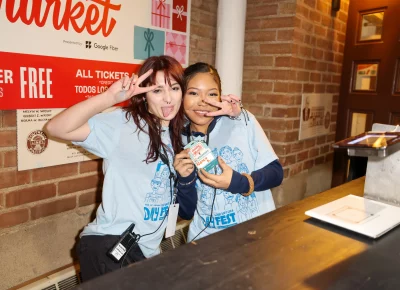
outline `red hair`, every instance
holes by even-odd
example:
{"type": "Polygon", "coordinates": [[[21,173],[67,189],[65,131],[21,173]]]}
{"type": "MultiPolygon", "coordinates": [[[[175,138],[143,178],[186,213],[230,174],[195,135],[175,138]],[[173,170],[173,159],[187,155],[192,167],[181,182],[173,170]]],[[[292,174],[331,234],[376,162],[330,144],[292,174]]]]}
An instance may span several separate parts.
{"type": "MultiPolygon", "coordinates": [[[[159,158],[161,147],[165,148],[166,150],[170,151],[168,147],[161,141],[161,120],[148,112],[147,105],[145,99],[146,93],[132,97],[128,106],[124,108],[126,111],[126,116],[129,121],[131,117],[139,130],[149,135],[150,139],[146,159],[145,158],[146,163],[154,162],[159,158]],[[148,127],[148,131],[145,130],[146,123],[148,127]]],[[[147,59],[139,69],[138,76],[140,76],[147,72],[148,70],[153,69],[152,74],[142,82],[140,86],[143,87],[151,86],[156,84],[156,76],[158,71],[163,71],[166,82],[171,86],[171,78],[175,80],[180,86],[183,95],[184,83],[184,71],[180,63],[172,57],[163,55],[164,56],[154,56],[147,59]]],[[[176,115],[169,123],[169,129],[172,146],[175,154],[179,153],[183,148],[181,133],[185,122],[182,103],[176,115]]]]}

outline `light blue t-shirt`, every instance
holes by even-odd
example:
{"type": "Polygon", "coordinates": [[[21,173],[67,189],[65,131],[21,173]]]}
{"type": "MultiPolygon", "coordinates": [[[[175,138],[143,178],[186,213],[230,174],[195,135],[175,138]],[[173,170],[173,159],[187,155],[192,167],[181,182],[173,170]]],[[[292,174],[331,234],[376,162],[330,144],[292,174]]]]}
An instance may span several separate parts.
{"type": "MultiPolygon", "coordinates": [[[[171,192],[168,166],[160,160],[148,164],[144,161],[147,155],[150,135],[138,130],[132,119],[127,121],[124,110],[117,109],[109,113],[102,113],[90,118],[89,123],[91,132],[85,141],[73,143],[81,146],[90,152],[104,159],[103,164],[104,179],[102,197],[102,202],[97,211],[95,220],[86,226],[81,235],[120,235],[128,228],[131,223],[135,223],[134,233],[142,235],[139,244],[144,256],[150,257],[159,253],[159,246],[167,224],[166,216],[171,199],[171,192]]],[[[161,132],[162,142],[172,148],[168,129],[161,132]]],[[[175,173],[172,165],[173,156],[167,151],[171,170],[175,173]]]]}
{"type": "MultiPolygon", "coordinates": [[[[275,206],[271,191],[269,190],[254,192],[249,196],[245,197],[240,194],[234,194],[221,189],[215,189],[203,183],[198,178],[196,185],[198,196],[197,210],[195,212],[194,217],[190,225],[188,236],[188,241],[190,241],[204,229],[209,222],[208,226],[196,239],[203,237],[243,222],[268,212],[275,210],[275,206]],[[216,192],[211,221],[210,223],[211,209],[215,190],[216,192]]],[[[278,158],[264,132],[254,115],[248,112],[249,119],[246,124],[243,113],[240,117],[241,120],[232,120],[227,117],[221,117],[216,123],[212,131],[210,132],[208,145],[213,152],[214,156],[221,156],[224,161],[228,165],[234,170],[240,173],[249,173],[262,168],[278,158]]],[[[215,170],[218,175],[222,173],[221,169],[218,165],[215,170]]]]}

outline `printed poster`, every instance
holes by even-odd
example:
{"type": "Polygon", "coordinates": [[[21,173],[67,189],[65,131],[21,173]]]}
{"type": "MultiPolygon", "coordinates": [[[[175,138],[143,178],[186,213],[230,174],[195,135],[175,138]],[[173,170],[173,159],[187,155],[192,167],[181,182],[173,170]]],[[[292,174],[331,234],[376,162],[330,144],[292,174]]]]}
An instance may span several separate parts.
{"type": "Polygon", "coordinates": [[[36,0],[32,1],[22,0],[0,0],[0,39],[5,41],[0,41],[0,110],[17,110],[17,139],[26,141],[18,144],[18,169],[23,170],[73,162],[95,157],[74,148],[53,144],[59,141],[44,138],[43,126],[46,122],[42,114],[53,116],[60,111],[53,109],[63,109],[105,91],[110,84],[124,76],[137,71],[143,60],[150,56],[164,54],[174,56],[184,65],[188,64],[190,29],[190,13],[191,1],[161,0],[76,0],[56,1],[36,0]],[[38,144],[47,144],[45,150],[41,152],[40,146],[33,150],[34,154],[26,148],[30,133],[35,131],[38,144]],[[48,159],[45,152],[51,152],[53,146],[59,148],[69,148],[48,159]],[[26,117],[33,114],[40,115],[34,118],[26,117]]]}
{"type": "Polygon", "coordinates": [[[329,134],[330,130],[330,123],[332,112],[332,106],[333,94],[303,94],[302,97],[301,114],[300,121],[299,140],[301,140],[318,136],[323,135],[329,134]]]}

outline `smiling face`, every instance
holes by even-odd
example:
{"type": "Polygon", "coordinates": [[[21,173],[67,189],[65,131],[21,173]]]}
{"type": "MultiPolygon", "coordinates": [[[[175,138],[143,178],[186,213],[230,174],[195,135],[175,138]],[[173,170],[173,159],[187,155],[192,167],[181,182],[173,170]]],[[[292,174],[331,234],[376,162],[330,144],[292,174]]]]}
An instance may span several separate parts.
{"type": "Polygon", "coordinates": [[[180,86],[173,77],[170,79],[171,85],[169,85],[168,81],[165,79],[163,71],[158,71],[156,77],[156,82],[157,88],[154,90],[146,93],[146,98],[148,106],[148,111],[152,114],[160,118],[162,126],[168,126],[170,121],[175,117],[180,107],[182,99],[182,91],[180,86]]]}
{"type": "Polygon", "coordinates": [[[218,85],[210,73],[199,73],[190,79],[187,85],[187,89],[184,98],[184,108],[186,116],[190,119],[192,125],[192,129],[198,132],[206,133],[209,125],[212,121],[214,117],[209,117],[205,115],[206,113],[218,110],[219,109],[204,102],[204,100],[207,98],[213,99],[220,102],[220,94],[219,90],[218,85]]]}

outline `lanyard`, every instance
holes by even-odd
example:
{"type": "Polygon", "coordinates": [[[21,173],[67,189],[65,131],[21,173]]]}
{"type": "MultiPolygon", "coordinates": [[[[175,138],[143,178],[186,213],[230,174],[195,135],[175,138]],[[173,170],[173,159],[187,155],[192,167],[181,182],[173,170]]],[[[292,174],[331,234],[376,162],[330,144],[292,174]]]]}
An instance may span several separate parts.
{"type": "Polygon", "coordinates": [[[164,151],[159,153],[161,159],[163,163],[167,165],[169,171],[170,189],[171,200],[171,204],[176,202],[176,193],[177,192],[173,193],[173,190],[175,187],[177,179],[176,178],[170,167],[170,163],[169,160],[168,155],[164,146],[162,146],[162,150],[164,151]]]}

